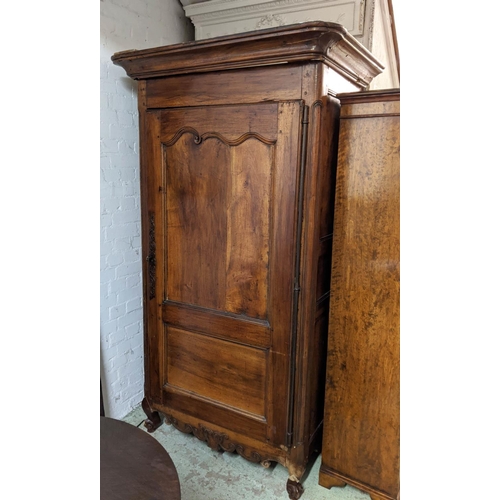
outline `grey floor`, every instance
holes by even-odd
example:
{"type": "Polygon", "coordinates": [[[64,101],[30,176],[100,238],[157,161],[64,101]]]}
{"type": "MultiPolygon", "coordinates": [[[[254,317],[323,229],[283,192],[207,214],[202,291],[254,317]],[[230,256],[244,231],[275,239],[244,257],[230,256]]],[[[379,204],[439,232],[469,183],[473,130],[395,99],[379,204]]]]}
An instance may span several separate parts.
{"type": "MultiPolygon", "coordinates": [[[[285,488],[288,477],[288,471],[279,464],[273,465],[268,469],[248,461],[236,454],[214,452],[207,445],[191,435],[185,434],[168,425],[164,424],[152,434],[166,449],[174,462],[180,479],[182,500],[289,500],[285,488]]],[[[318,485],[318,477],[321,460],[320,455],[302,480],[305,490],[300,500],[370,500],[369,495],[349,486],[342,488],[327,489],[318,485]]],[[[146,431],[143,423],[145,416],[140,406],[122,419],[146,431]]]]}

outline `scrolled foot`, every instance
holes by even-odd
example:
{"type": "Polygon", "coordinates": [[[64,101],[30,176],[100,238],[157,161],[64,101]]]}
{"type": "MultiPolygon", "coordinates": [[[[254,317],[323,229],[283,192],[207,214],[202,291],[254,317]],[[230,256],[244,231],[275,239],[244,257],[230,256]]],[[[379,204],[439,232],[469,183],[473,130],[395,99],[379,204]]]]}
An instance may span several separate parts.
{"type": "Polygon", "coordinates": [[[286,488],[290,500],[297,500],[300,498],[304,491],[304,489],[303,485],[299,482],[291,478],[290,477],[287,481],[286,488]]]}
{"type": "Polygon", "coordinates": [[[160,414],[152,409],[147,399],[148,398],[144,398],[142,402],[142,407],[147,417],[144,424],[148,432],[151,433],[155,431],[162,423],[162,420],[160,414]]]}

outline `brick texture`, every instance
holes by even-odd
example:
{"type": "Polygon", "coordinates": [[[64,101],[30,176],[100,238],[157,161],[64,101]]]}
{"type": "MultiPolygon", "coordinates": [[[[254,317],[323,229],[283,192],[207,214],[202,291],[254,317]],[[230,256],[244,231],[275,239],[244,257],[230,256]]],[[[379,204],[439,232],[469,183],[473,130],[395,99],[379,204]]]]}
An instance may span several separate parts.
{"type": "Polygon", "coordinates": [[[106,415],[115,418],[123,417],[139,404],[143,396],[144,375],[143,370],[143,352],[141,238],[138,138],[137,84],[127,76],[124,70],[111,62],[110,57],[115,52],[131,49],[139,49],[171,44],[194,39],[194,31],[178,0],[101,0],[100,78],[101,100],[100,136],[101,140],[100,178],[101,188],[101,316],[100,333],[101,369],[106,415]]]}

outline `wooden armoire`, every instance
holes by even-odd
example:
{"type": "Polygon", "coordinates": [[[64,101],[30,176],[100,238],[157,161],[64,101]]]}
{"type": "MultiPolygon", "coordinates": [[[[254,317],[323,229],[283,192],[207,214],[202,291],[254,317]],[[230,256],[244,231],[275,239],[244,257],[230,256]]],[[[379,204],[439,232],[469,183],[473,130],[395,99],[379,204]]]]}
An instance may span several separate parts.
{"type": "Polygon", "coordinates": [[[287,488],[290,498],[299,498],[303,489],[300,480],[311,452],[321,446],[332,236],[334,165],[339,107],[336,93],[363,90],[382,68],[372,55],[339,24],[312,22],[150,49],[116,53],[111,59],[138,82],[140,141],[145,347],[145,398],[143,402],[149,432],[155,430],[164,419],[182,431],[192,433],[216,450],[235,451],[249,460],[267,466],[274,460],[289,469],[287,488]]]}
{"type": "Polygon", "coordinates": [[[340,95],[341,109],[335,204],[330,310],[322,458],[319,481],[325,487],[352,485],[369,493],[373,500],[395,500],[399,498],[400,417],[399,299],[400,281],[400,178],[400,89],[392,89],[340,95]]]}

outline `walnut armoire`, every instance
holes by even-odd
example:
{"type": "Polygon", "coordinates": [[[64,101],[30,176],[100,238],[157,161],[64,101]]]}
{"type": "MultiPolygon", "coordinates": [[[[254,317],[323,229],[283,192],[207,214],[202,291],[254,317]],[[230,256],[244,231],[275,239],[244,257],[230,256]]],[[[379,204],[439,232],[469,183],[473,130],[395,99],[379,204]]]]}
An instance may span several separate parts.
{"type": "Polygon", "coordinates": [[[155,430],[164,420],[185,432],[190,432],[215,449],[238,453],[249,460],[267,466],[274,460],[289,469],[287,488],[290,498],[299,498],[303,490],[300,480],[312,452],[321,446],[332,241],[333,199],[339,108],[336,93],[363,90],[382,69],[377,60],[338,23],[311,22],[301,24],[156,48],[116,53],[111,59],[139,83],[140,144],[145,346],[145,398],[143,402],[149,432],[155,430]]]}

